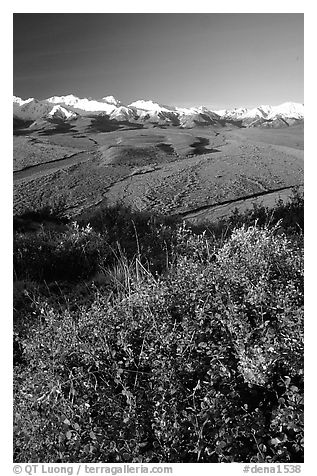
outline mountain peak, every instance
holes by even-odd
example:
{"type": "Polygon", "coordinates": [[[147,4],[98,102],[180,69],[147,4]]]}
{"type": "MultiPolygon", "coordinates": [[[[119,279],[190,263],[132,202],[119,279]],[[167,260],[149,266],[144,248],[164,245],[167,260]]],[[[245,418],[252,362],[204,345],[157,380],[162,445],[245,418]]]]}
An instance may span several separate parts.
{"type": "Polygon", "coordinates": [[[79,110],[87,112],[104,112],[110,114],[116,107],[115,105],[108,102],[102,101],[98,101],[93,99],[85,98],[78,98],[72,94],[65,96],[54,96],[46,100],[49,102],[55,104],[61,104],[67,106],[72,107],[79,110]]]}
{"type": "Polygon", "coordinates": [[[53,96],[47,99],[48,102],[57,104],[58,103],[64,103],[69,105],[73,105],[77,103],[80,99],[76,96],[72,94],[67,94],[69,95],[57,96],[53,96]]]}
{"type": "Polygon", "coordinates": [[[114,97],[115,96],[109,95],[104,97],[103,96],[102,100],[107,103],[118,107],[119,106],[121,105],[121,102],[114,97]]]}
{"type": "Polygon", "coordinates": [[[288,119],[286,118],[295,119],[303,119],[304,117],[304,105],[300,103],[290,102],[286,102],[276,106],[272,106],[271,109],[270,113],[268,115],[268,119],[273,119],[277,118],[288,119]]]}
{"type": "Polygon", "coordinates": [[[140,99],[129,104],[129,107],[134,107],[134,108],[146,111],[153,112],[170,112],[175,108],[168,108],[157,103],[151,100],[146,100],[140,99]]]}
{"type": "Polygon", "coordinates": [[[20,106],[21,106],[30,102],[34,100],[34,98],[29,98],[25,100],[22,99],[22,98],[15,96],[13,96],[13,103],[18,104],[20,106]]]}
{"type": "Polygon", "coordinates": [[[56,104],[47,115],[53,118],[59,118],[65,120],[73,119],[77,117],[78,115],[75,113],[65,108],[58,104],[56,104]]]}

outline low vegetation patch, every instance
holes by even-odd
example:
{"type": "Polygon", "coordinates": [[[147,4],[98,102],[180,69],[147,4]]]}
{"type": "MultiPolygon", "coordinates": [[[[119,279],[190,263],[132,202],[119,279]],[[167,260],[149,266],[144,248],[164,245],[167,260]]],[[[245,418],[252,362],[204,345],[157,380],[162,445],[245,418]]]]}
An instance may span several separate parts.
{"type": "Polygon", "coordinates": [[[15,330],[14,341],[15,363],[14,383],[15,387],[14,460],[19,462],[303,462],[303,256],[301,215],[303,204],[302,198],[295,194],[292,204],[278,204],[274,216],[268,212],[245,216],[245,224],[237,213],[221,228],[193,230],[176,221],[168,223],[162,218],[133,213],[126,209],[104,210],[89,217],[82,216],[77,223],[63,224],[63,230],[45,229],[31,233],[15,232],[15,330]],[[288,216],[291,206],[294,211],[293,221],[288,216]]]}

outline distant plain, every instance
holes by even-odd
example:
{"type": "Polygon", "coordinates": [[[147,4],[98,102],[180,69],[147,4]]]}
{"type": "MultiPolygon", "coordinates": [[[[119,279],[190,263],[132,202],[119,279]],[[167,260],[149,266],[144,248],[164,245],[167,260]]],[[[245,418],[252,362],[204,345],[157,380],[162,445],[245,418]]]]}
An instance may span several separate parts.
{"type": "Polygon", "coordinates": [[[20,131],[14,137],[14,213],[18,215],[64,201],[67,216],[75,217],[88,209],[94,209],[100,205],[120,203],[141,211],[150,211],[167,215],[181,215],[190,220],[197,221],[215,218],[231,213],[235,206],[242,209],[257,201],[272,206],[279,197],[286,198],[291,192],[291,187],[303,185],[303,155],[304,141],[303,126],[294,126],[278,129],[240,128],[233,126],[213,126],[184,129],[174,126],[164,126],[148,125],[141,127],[127,123],[109,123],[87,117],[73,121],[69,128],[61,129],[57,126],[46,129],[20,131]]]}

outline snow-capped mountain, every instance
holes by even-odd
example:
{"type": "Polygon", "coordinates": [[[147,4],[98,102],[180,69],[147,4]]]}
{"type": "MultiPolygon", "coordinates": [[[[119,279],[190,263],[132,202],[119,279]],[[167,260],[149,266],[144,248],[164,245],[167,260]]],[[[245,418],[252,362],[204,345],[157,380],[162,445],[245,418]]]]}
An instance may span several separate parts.
{"type": "Polygon", "coordinates": [[[286,119],[303,119],[304,117],[304,105],[299,103],[287,102],[284,103],[278,106],[274,106],[270,107],[271,110],[267,117],[267,119],[275,119],[276,117],[280,117],[286,119]]]}
{"type": "MultiPolygon", "coordinates": [[[[29,102],[29,100],[14,101],[14,116],[24,120],[35,120],[48,115],[52,109],[52,105],[45,101],[39,101],[32,98],[29,102]]],[[[22,98],[17,98],[20,99],[22,98]]]]}
{"type": "Polygon", "coordinates": [[[66,96],[54,96],[47,99],[48,103],[58,104],[74,108],[74,109],[85,112],[103,112],[109,114],[116,109],[118,103],[113,96],[106,97],[99,101],[93,99],[83,98],[81,99],[71,94],[66,96]]]}
{"type": "Polygon", "coordinates": [[[121,101],[117,100],[114,96],[110,95],[109,96],[103,97],[102,100],[107,103],[110,104],[115,105],[113,106],[119,107],[121,105],[121,101]]]}
{"type": "Polygon", "coordinates": [[[66,121],[74,119],[79,115],[74,112],[69,110],[59,105],[53,105],[46,100],[40,101],[33,98],[26,100],[16,97],[14,97],[14,117],[20,119],[27,121],[35,121],[41,118],[53,119],[57,119],[61,120],[66,121]]]}
{"type": "Polygon", "coordinates": [[[119,106],[111,112],[110,117],[110,119],[113,119],[119,121],[126,121],[133,120],[137,118],[136,112],[130,108],[125,106],[119,106]]]}
{"type": "Polygon", "coordinates": [[[53,119],[69,120],[74,119],[78,117],[78,114],[67,109],[59,105],[55,105],[48,114],[48,117],[55,118],[53,119]]]}
{"type": "Polygon", "coordinates": [[[25,115],[21,110],[23,106],[35,100],[33,99],[35,98],[29,98],[25,100],[21,99],[20,97],[14,96],[13,97],[13,108],[14,116],[17,116],[22,119],[25,120],[25,115]]]}
{"type": "Polygon", "coordinates": [[[287,102],[277,106],[262,105],[258,107],[249,109],[247,108],[236,108],[229,110],[220,110],[216,111],[222,119],[226,119],[232,121],[241,121],[250,127],[252,126],[259,125],[267,121],[273,121],[278,119],[282,119],[288,123],[288,120],[300,120],[304,119],[304,105],[299,103],[287,102]]]}
{"type": "Polygon", "coordinates": [[[13,97],[14,117],[25,120],[36,120],[42,118],[53,118],[66,121],[72,120],[82,115],[108,115],[110,120],[136,122],[163,125],[173,125],[185,128],[190,128],[199,125],[207,126],[214,124],[223,125],[229,122],[245,127],[284,127],[295,124],[304,119],[304,107],[301,103],[287,102],[277,106],[264,105],[252,108],[237,108],[222,110],[213,110],[204,106],[192,107],[191,108],[162,105],[154,101],[141,99],[133,102],[126,106],[113,96],[109,95],[99,100],[88,98],[80,98],[72,94],[64,96],[55,96],[40,101],[33,98],[23,99],[16,96],[13,97]]]}
{"type": "Polygon", "coordinates": [[[165,112],[171,112],[175,110],[176,109],[172,107],[170,108],[166,107],[154,102],[151,100],[138,100],[128,105],[128,107],[135,108],[135,109],[150,112],[156,113],[165,112]]]}
{"type": "Polygon", "coordinates": [[[249,119],[262,118],[266,117],[268,113],[267,106],[261,106],[259,107],[250,109],[244,108],[236,108],[229,110],[219,111],[215,111],[221,116],[219,117],[226,118],[232,120],[238,120],[249,119]]]}
{"type": "Polygon", "coordinates": [[[183,109],[179,116],[180,126],[185,128],[189,128],[194,127],[198,125],[205,125],[205,126],[219,123],[221,118],[218,114],[202,106],[188,109],[183,109]]]}
{"type": "Polygon", "coordinates": [[[14,96],[13,97],[13,104],[19,106],[23,106],[23,105],[28,103],[34,100],[34,98],[29,98],[25,100],[21,99],[20,97],[14,96]]]}

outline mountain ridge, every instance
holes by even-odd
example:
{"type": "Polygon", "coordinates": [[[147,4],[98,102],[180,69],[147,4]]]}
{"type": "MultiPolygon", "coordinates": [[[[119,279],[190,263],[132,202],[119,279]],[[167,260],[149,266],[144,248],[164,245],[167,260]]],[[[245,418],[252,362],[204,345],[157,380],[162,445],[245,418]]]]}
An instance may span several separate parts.
{"type": "Polygon", "coordinates": [[[276,106],[262,105],[252,108],[241,107],[229,109],[215,110],[205,106],[189,107],[181,107],[162,105],[152,100],[139,99],[129,104],[125,105],[113,96],[105,96],[101,100],[90,98],[80,98],[72,94],[62,96],[54,96],[41,100],[33,98],[23,99],[17,96],[13,96],[14,117],[19,119],[36,121],[41,118],[57,117],[65,121],[69,121],[88,114],[108,115],[110,120],[121,121],[146,122],[165,125],[173,124],[185,128],[191,128],[197,125],[204,125],[232,123],[238,123],[243,127],[286,127],[304,120],[304,105],[296,102],[286,102],[276,106]]]}

